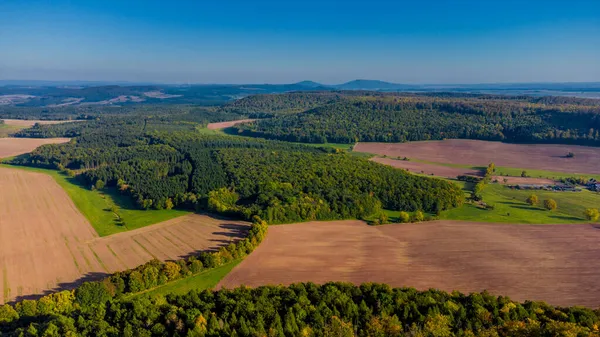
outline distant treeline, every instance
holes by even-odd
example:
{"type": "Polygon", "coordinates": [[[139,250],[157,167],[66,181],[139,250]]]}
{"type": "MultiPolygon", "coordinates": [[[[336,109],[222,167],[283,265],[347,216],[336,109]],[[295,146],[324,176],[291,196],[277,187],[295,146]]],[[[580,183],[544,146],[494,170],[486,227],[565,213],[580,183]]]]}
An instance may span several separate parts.
{"type": "MultiPolygon", "coordinates": [[[[277,116],[250,124],[235,126],[236,132],[244,135],[296,142],[319,143],[352,143],[359,141],[399,142],[456,138],[490,140],[511,142],[550,143],[562,143],[592,145],[600,145],[600,104],[598,100],[561,97],[545,97],[541,98],[459,94],[377,94],[358,97],[354,96],[320,106],[303,113],[277,116]]],[[[276,95],[286,100],[288,94],[276,95]]]]}
{"type": "MultiPolygon", "coordinates": [[[[158,118],[168,118],[173,121],[185,121],[203,124],[247,118],[247,115],[241,115],[237,113],[222,110],[215,107],[180,104],[134,104],[136,105],[114,106],[87,105],[83,106],[33,107],[13,106],[0,106],[0,118],[20,119],[51,120],[92,120],[104,118],[133,118],[142,119],[154,116],[158,118]]],[[[31,135],[26,132],[20,134],[25,137],[35,136],[40,137],[50,137],[39,132],[31,135]]]]}
{"type": "Polygon", "coordinates": [[[322,285],[300,283],[287,286],[266,286],[253,289],[244,287],[214,291],[192,291],[187,294],[154,298],[142,296],[130,300],[115,298],[92,292],[82,298],[80,289],[74,293],[67,291],[47,296],[38,301],[24,301],[15,307],[8,305],[0,306],[0,333],[4,336],[179,336],[234,336],[247,337],[254,336],[391,337],[414,336],[488,336],[508,337],[521,336],[597,336],[600,323],[600,311],[578,307],[564,308],[551,306],[541,302],[515,302],[506,297],[496,297],[484,292],[465,295],[458,292],[448,293],[436,290],[418,291],[411,288],[392,288],[387,285],[370,283],[357,286],[346,283],[329,283],[322,285]]]}
{"type": "Polygon", "coordinates": [[[382,208],[407,211],[437,212],[459,206],[463,200],[463,194],[456,185],[437,179],[421,177],[329,149],[250,138],[204,134],[195,131],[197,124],[186,122],[175,122],[166,118],[110,118],[70,125],[37,126],[25,132],[31,133],[43,130],[44,134],[75,137],[70,143],[44,146],[12,160],[13,164],[37,166],[62,170],[67,174],[76,176],[89,188],[117,188],[123,193],[131,196],[140,208],[168,209],[173,207],[200,208],[251,219],[255,214],[272,223],[349,218],[362,218],[380,212],[382,208]]]}

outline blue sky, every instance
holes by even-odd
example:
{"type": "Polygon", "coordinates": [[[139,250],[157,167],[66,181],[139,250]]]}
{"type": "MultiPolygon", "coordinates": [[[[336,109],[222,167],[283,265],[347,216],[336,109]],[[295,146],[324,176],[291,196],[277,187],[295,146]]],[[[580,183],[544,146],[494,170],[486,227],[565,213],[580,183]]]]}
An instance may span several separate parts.
{"type": "Polygon", "coordinates": [[[321,0],[287,1],[215,0],[211,1],[61,0],[0,0],[0,79],[89,80],[113,80],[191,83],[288,83],[307,79],[328,83],[337,83],[359,78],[377,79],[402,83],[471,83],[600,81],[600,0],[545,1],[437,0],[403,1],[341,1],[321,0]]]}

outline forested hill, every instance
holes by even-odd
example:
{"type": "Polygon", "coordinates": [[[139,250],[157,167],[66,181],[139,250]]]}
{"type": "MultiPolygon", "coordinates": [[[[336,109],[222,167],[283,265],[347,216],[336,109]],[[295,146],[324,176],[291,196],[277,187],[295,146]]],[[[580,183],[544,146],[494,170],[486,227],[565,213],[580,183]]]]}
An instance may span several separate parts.
{"type": "Polygon", "coordinates": [[[317,107],[300,114],[278,116],[246,125],[237,126],[238,132],[245,135],[296,142],[319,143],[352,143],[359,141],[397,142],[457,138],[518,142],[564,143],[600,146],[600,100],[554,97],[533,98],[529,97],[510,97],[483,95],[441,94],[379,94],[369,96],[347,97],[337,102],[317,107]]]}
{"type": "Polygon", "coordinates": [[[249,219],[256,215],[272,223],[351,218],[364,218],[381,213],[383,208],[391,210],[437,212],[459,206],[463,200],[463,193],[456,185],[437,179],[417,176],[330,149],[250,138],[204,134],[197,131],[197,124],[186,122],[175,123],[168,118],[110,118],[89,122],[80,122],[73,125],[55,125],[32,128],[46,134],[77,137],[68,144],[42,146],[31,153],[11,160],[13,164],[36,166],[58,169],[81,180],[83,185],[98,188],[117,188],[132,198],[140,208],[168,209],[175,207],[206,209],[249,219]]]}
{"type": "Polygon", "coordinates": [[[219,111],[230,113],[247,114],[251,117],[269,117],[275,114],[285,114],[302,112],[316,107],[339,101],[345,96],[349,95],[352,93],[333,92],[329,91],[327,92],[297,92],[281,94],[262,94],[249,96],[226,104],[219,109],[219,111]]]}

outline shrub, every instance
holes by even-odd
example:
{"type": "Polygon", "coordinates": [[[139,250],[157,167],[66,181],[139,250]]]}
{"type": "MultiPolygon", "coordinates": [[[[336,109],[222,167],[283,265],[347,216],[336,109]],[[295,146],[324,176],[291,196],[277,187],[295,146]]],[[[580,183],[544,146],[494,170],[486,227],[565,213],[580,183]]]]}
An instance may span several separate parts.
{"type": "Polygon", "coordinates": [[[413,216],[413,221],[418,222],[423,221],[425,217],[423,212],[419,210],[417,210],[413,216]]]}
{"type": "Polygon", "coordinates": [[[548,210],[552,211],[557,209],[557,203],[555,200],[551,199],[546,199],[548,200],[544,200],[544,207],[548,210]]]}
{"type": "Polygon", "coordinates": [[[600,217],[600,211],[597,209],[592,209],[590,208],[585,210],[584,214],[587,220],[594,222],[598,221],[598,220],[600,217]]]}
{"type": "Polygon", "coordinates": [[[537,195],[533,194],[531,194],[526,200],[527,203],[533,206],[537,205],[539,201],[537,195]]]}
{"type": "Polygon", "coordinates": [[[410,222],[410,214],[406,212],[403,211],[399,213],[399,221],[402,223],[406,223],[410,222]]]}

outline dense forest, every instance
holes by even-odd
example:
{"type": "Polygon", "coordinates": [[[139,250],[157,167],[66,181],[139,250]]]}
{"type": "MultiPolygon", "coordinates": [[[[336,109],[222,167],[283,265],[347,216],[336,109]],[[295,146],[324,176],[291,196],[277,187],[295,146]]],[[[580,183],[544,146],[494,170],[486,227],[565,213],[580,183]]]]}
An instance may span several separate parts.
{"type": "Polygon", "coordinates": [[[599,311],[581,308],[558,308],[539,302],[517,303],[505,297],[496,297],[484,292],[466,295],[456,292],[451,294],[436,290],[420,291],[410,288],[394,288],[380,284],[364,284],[358,287],[347,283],[329,283],[322,285],[301,283],[288,286],[268,286],[252,289],[243,287],[230,290],[210,291],[192,291],[187,294],[153,298],[141,296],[130,300],[98,297],[94,302],[80,293],[67,291],[47,296],[37,301],[23,301],[14,307],[9,305],[0,306],[0,334],[8,336],[262,336],[316,336],[333,337],[374,336],[512,336],[598,336],[599,311]]]}
{"type": "Polygon", "coordinates": [[[250,219],[256,214],[271,223],[350,218],[363,218],[379,213],[384,209],[411,211],[437,212],[459,206],[463,200],[463,194],[456,185],[436,179],[417,176],[330,149],[251,138],[207,134],[197,131],[198,124],[185,121],[175,122],[167,116],[151,118],[112,118],[50,126],[37,126],[23,132],[30,135],[40,131],[45,135],[75,137],[71,142],[40,147],[31,153],[13,159],[11,163],[58,169],[81,180],[84,186],[92,188],[116,188],[133,199],[140,208],[167,209],[178,207],[206,209],[250,219]]]}
{"type": "Polygon", "coordinates": [[[348,97],[338,102],[317,107],[300,114],[282,115],[235,127],[235,131],[244,135],[297,142],[318,143],[352,143],[359,141],[397,142],[459,138],[517,142],[548,143],[565,143],[587,145],[600,145],[600,106],[596,100],[569,98],[498,97],[489,95],[439,94],[410,95],[406,94],[380,94],[363,97],[348,97]]]}

